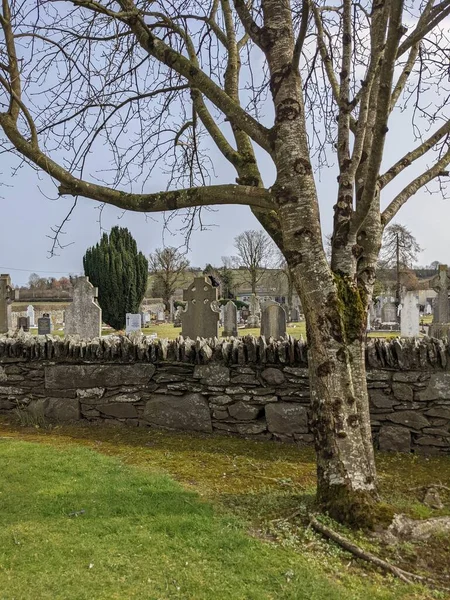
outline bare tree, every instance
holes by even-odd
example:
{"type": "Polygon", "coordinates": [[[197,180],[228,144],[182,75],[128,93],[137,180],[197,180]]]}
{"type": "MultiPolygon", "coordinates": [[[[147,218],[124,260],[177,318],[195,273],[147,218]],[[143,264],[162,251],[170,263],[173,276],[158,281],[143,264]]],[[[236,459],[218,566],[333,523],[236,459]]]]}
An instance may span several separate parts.
{"type": "Polygon", "coordinates": [[[247,281],[251,288],[252,294],[256,294],[257,285],[264,274],[264,270],[273,263],[275,247],[272,241],[263,231],[257,230],[248,230],[235,237],[235,246],[237,253],[235,260],[236,265],[244,268],[247,273],[247,281]]]}
{"type": "Polygon", "coordinates": [[[384,229],[382,240],[382,244],[379,259],[379,270],[386,271],[391,271],[395,270],[396,288],[396,299],[398,303],[400,302],[402,285],[407,281],[410,290],[415,286],[411,280],[410,270],[417,259],[418,255],[422,249],[413,235],[405,226],[397,223],[392,223],[384,229]],[[408,272],[409,276],[405,276],[408,272]]]}
{"type": "Polygon", "coordinates": [[[318,503],[338,519],[368,524],[377,510],[378,491],[371,435],[364,357],[366,313],[371,298],[383,230],[412,195],[433,183],[444,191],[443,178],[448,177],[450,119],[447,85],[449,0],[369,0],[329,3],[324,0],[216,0],[168,2],[141,0],[2,0],[0,54],[0,125],[4,133],[3,150],[15,152],[37,169],[45,171],[57,184],[60,195],[81,196],[130,210],[146,212],[182,210],[184,215],[212,204],[246,204],[279,247],[293,274],[307,322],[312,417],[317,455],[318,503]],[[335,159],[339,173],[335,197],[331,265],[327,261],[323,246],[315,173],[335,159]],[[237,171],[236,183],[208,185],[211,163],[208,140],[237,171]],[[410,116],[413,142],[404,156],[397,138],[390,135],[388,124],[402,115],[410,116]],[[159,164],[169,173],[166,191],[136,193],[136,185],[150,190],[152,174],[159,164]],[[382,164],[386,141],[391,138],[399,158],[383,173],[382,164]],[[262,174],[268,164],[256,158],[264,154],[275,166],[276,180],[266,188],[262,174]],[[110,149],[110,161],[102,163],[94,149],[110,149]],[[265,152],[256,155],[255,144],[265,152]]]}
{"type": "Polygon", "coordinates": [[[162,297],[166,310],[170,310],[170,298],[174,295],[175,291],[183,282],[183,275],[189,265],[189,261],[185,257],[177,248],[170,247],[160,249],[156,249],[154,253],[149,256],[149,269],[153,276],[153,289],[155,294],[162,297]]]}

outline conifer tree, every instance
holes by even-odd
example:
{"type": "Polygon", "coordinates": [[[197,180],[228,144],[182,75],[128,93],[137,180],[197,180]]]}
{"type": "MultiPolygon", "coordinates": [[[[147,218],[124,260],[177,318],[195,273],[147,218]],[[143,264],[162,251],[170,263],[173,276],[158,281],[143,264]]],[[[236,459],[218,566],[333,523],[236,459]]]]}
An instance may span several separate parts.
{"type": "Polygon", "coordinates": [[[98,300],[102,309],[103,321],[117,330],[124,329],[126,320],[126,313],[137,313],[146,291],[148,275],[148,262],[144,255],[137,250],[137,244],[128,229],[116,226],[112,228],[110,234],[104,233],[99,243],[87,250],[83,259],[84,271],[93,285],[98,287],[98,300]]]}

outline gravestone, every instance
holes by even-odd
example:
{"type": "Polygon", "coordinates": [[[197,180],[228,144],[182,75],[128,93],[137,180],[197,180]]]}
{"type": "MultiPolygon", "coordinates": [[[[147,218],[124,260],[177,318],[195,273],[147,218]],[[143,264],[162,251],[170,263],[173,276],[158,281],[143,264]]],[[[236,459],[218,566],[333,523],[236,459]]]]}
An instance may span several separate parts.
{"type": "Polygon", "coordinates": [[[223,337],[228,337],[232,336],[237,337],[238,335],[237,322],[238,324],[237,312],[237,308],[235,304],[230,300],[224,307],[224,314],[223,318],[224,328],[222,333],[223,337]]]}
{"type": "Polygon", "coordinates": [[[126,332],[127,334],[135,331],[140,331],[142,322],[141,315],[140,313],[132,314],[134,313],[126,313],[126,332]]]}
{"type": "Polygon", "coordinates": [[[433,321],[429,329],[429,336],[444,339],[448,337],[450,332],[450,307],[449,302],[450,280],[447,265],[439,265],[439,270],[437,275],[430,282],[432,288],[437,292],[437,296],[434,301],[433,321]]]}
{"type": "Polygon", "coordinates": [[[409,291],[404,294],[402,302],[401,319],[400,318],[401,328],[401,336],[410,338],[415,337],[419,337],[420,316],[419,311],[419,297],[417,292],[409,291]]]}
{"type": "Polygon", "coordinates": [[[382,323],[390,323],[390,324],[398,322],[397,315],[397,307],[394,302],[388,301],[382,306],[381,313],[381,319],[382,323]]]}
{"type": "Polygon", "coordinates": [[[30,328],[30,324],[29,317],[18,317],[17,322],[17,328],[18,330],[22,329],[24,332],[28,332],[30,328]]]}
{"type": "Polygon", "coordinates": [[[249,306],[250,314],[247,320],[246,328],[256,328],[260,327],[260,322],[261,310],[260,303],[258,299],[255,294],[252,294],[249,302],[249,306]]]}
{"type": "Polygon", "coordinates": [[[44,313],[44,317],[38,318],[38,335],[47,335],[51,334],[52,328],[51,319],[49,315],[44,313]]]}
{"type": "Polygon", "coordinates": [[[30,304],[27,308],[27,316],[29,319],[29,323],[30,327],[35,327],[35,311],[33,306],[31,305],[30,304]]]}
{"type": "Polygon", "coordinates": [[[193,282],[187,289],[183,291],[183,299],[186,303],[186,310],[181,313],[182,329],[182,333],[183,337],[188,337],[192,339],[199,337],[205,338],[218,337],[219,308],[218,303],[218,288],[213,286],[208,277],[196,277],[193,282]]]}
{"type": "Polygon", "coordinates": [[[97,301],[98,290],[89,282],[89,278],[84,276],[80,276],[73,282],[73,301],[66,310],[65,321],[65,333],[71,335],[78,335],[83,339],[89,339],[101,337],[102,311],[97,301]]]}
{"type": "Polygon", "coordinates": [[[13,289],[11,285],[11,280],[9,274],[1,274],[0,277],[0,334],[8,332],[12,328],[11,313],[11,306],[13,289]]]}
{"type": "Polygon", "coordinates": [[[290,318],[291,322],[298,322],[299,320],[299,310],[295,307],[293,307],[290,312],[290,318]]]}
{"type": "Polygon", "coordinates": [[[182,325],[182,317],[183,309],[180,305],[176,310],[175,312],[174,321],[173,320],[174,327],[181,327],[182,325]]]}
{"type": "Polygon", "coordinates": [[[164,310],[159,310],[157,314],[157,320],[161,322],[165,322],[165,314],[164,310]]]}
{"type": "Polygon", "coordinates": [[[286,336],[286,313],[282,306],[278,304],[272,304],[263,309],[261,320],[261,336],[264,336],[267,340],[270,336],[276,339],[286,336]]]}

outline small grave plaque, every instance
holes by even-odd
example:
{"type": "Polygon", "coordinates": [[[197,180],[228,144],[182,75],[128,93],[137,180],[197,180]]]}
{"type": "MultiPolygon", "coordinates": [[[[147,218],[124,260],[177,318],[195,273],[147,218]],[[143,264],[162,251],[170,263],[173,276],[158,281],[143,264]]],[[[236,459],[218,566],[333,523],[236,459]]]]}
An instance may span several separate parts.
{"type": "Polygon", "coordinates": [[[17,328],[20,330],[22,328],[24,332],[28,332],[30,327],[30,321],[29,317],[19,317],[17,323],[17,328]]]}
{"type": "Polygon", "coordinates": [[[44,316],[40,318],[38,318],[38,335],[46,335],[51,333],[51,320],[49,316],[44,316]]]}
{"type": "Polygon", "coordinates": [[[126,316],[126,333],[130,333],[134,331],[140,331],[141,329],[141,314],[139,313],[135,314],[131,313],[127,313],[126,316]]]}

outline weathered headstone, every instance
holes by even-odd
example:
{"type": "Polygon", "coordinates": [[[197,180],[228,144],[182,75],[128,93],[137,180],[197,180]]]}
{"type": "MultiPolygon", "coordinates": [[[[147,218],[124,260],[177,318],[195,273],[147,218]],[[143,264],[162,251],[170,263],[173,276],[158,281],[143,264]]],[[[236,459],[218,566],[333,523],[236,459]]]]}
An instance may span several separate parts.
{"type": "Polygon", "coordinates": [[[11,284],[11,280],[9,274],[1,274],[0,277],[0,333],[5,333],[9,331],[12,327],[11,316],[11,308],[12,296],[13,290],[11,284]]]}
{"type": "Polygon", "coordinates": [[[160,322],[165,322],[165,314],[164,310],[159,310],[157,314],[157,320],[160,322]]]}
{"type": "Polygon", "coordinates": [[[73,285],[73,301],[66,311],[65,319],[65,334],[78,335],[84,339],[91,339],[97,337],[101,337],[102,311],[96,300],[99,291],[89,281],[88,277],[83,276],[77,278],[73,285]]]}
{"type": "Polygon", "coordinates": [[[237,324],[237,308],[235,304],[230,300],[224,307],[224,322],[223,336],[228,337],[232,336],[237,337],[238,333],[237,324]]]}
{"type": "Polygon", "coordinates": [[[180,306],[176,309],[173,322],[175,328],[176,327],[181,327],[182,325],[182,318],[183,308],[180,306]]]}
{"type": "Polygon", "coordinates": [[[429,336],[444,339],[448,337],[450,333],[450,307],[449,302],[450,280],[447,265],[439,265],[439,269],[438,273],[431,281],[431,287],[437,292],[437,296],[434,301],[433,321],[429,329],[429,336]]]}
{"type": "Polygon", "coordinates": [[[134,313],[126,313],[126,333],[130,333],[136,331],[140,331],[142,322],[140,313],[132,314],[134,313]]]}
{"type": "Polygon", "coordinates": [[[299,310],[295,307],[293,307],[290,312],[290,318],[291,322],[298,322],[299,320],[299,310]]]}
{"type": "Polygon", "coordinates": [[[277,339],[286,335],[286,313],[282,306],[278,304],[273,304],[266,307],[262,312],[261,325],[261,335],[267,339],[270,337],[277,339]]]}
{"type": "Polygon", "coordinates": [[[18,317],[17,322],[17,328],[18,330],[22,329],[25,333],[29,331],[30,325],[29,317],[18,317]]]}
{"type": "Polygon", "coordinates": [[[181,313],[182,329],[182,336],[194,339],[201,337],[205,338],[218,337],[218,325],[219,317],[218,296],[218,288],[213,286],[210,282],[209,278],[203,277],[196,277],[193,282],[187,289],[183,291],[183,299],[186,303],[186,310],[181,313]]]}
{"type": "Polygon", "coordinates": [[[402,301],[401,320],[401,336],[410,338],[413,337],[419,337],[420,320],[419,307],[419,297],[417,292],[409,291],[404,294],[402,301]]]}
{"type": "Polygon", "coordinates": [[[27,316],[29,319],[29,323],[30,327],[35,327],[35,311],[33,306],[31,305],[30,304],[27,308],[27,316]]]}
{"type": "Polygon", "coordinates": [[[51,333],[52,329],[51,319],[48,315],[40,318],[38,318],[38,335],[47,335],[51,333]]]}
{"type": "Polygon", "coordinates": [[[250,314],[247,320],[246,328],[256,328],[260,327],[260,322],[261,310],[260,303],[258,299],[255,294],[252,294],[250,299],[249,306],[250,314]]]}
{"type": "Polygon", "coordinates": [[[394,302],[388,301],[382,306],[381,313],[381,319],[382,323],[387,323],[392,324],[398,322],[397,313],[397,307],[394,302]]]}

